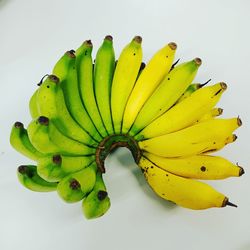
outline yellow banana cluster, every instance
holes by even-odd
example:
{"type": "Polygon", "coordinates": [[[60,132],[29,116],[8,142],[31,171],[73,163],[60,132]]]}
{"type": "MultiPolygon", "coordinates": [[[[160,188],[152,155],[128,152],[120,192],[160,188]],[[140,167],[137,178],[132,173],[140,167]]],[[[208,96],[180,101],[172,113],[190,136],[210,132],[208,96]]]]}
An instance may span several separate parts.
{"type": "Polygon", "coordinates": [[[38,84],[38,88],[31,97],[29,107],[32,119],[26,129],[21,122],[15,122],[11,130],[10,143],[19,152],[34,161],[35,165],[23,165],[18,167],[17,173],[20,183],[30,190],[41,192],[56,191],[64,201],[70,203],[82,201],[82,210],[86,218],[98,218],[110,209],[110,201],[103,179],[105,171],[105,159],[110,152],[119,146],[129,148],[136,162],[141,169],[148,183],[159,196],[185,208],[196,209],[204,209],[214,207],[235,206],[227,197],[210,186],[198,180],[215,180],[241,176],[244,172],[243,168],[222,157],[209,154],[221,149],[226,145],[235,141],[237,137],[234,132],[242,123],[239,118],[218,118],[224,111],[216,106],[228,86],[223,82],[205,86],[210,80],[203,84],[193,82],[202,62],[198,57],[178,65],[174,61],[177,45],[173,42],[168,43],[155,53],[146,65],[142,60],[142,37],[136,36],[124,47],[116,62],[112,36],[107,35],[98,50],[94,61],[92,54],[93,46],[91,40],[86,40],[76,51],[68,50],[57,62],[49,75],[38,84]]]}

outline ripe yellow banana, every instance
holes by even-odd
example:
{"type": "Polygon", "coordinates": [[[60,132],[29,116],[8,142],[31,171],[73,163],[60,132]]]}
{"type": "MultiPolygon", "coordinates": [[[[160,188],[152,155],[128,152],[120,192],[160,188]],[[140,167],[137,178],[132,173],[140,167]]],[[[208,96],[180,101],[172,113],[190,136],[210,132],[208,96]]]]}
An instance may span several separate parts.
{"type": "Polygon", "coordinates": [[[219,116],[223,113],[223,109],[219,108],[214,108],[212,109],[201,117],[201,118],[197,120],[197,122],[201,122],[214,118],[219,116]]]}
{"type": "Polygon", "coordinates": [[[143,154],[145,158],[146,158],[155,164],[156,166],[173,174],[184,177],[198,179],[205,179],[209,180],[224,179],[230,177],[236,177],[241,176],[244,172],[243,168],[239,166],[232,163],[223,157],[206,155],[199,155],[182,158],[168,158],[155,155],[150,153],[144,152],[143,154]]]}
{"type": "Polygon", "coordinates": [[[217,191],[207,184],[194,180],[185,178],[175,175],[160,168],[153,164],[153,163],[142,157],[139,163],[139,165],[142,169],[144,171],[144,175],[148,183],[157,195],[163,198],[171,201],[181,206],[186,208],[198,210],[210,208],[215,207],[223,207],[227,205],[237,207],[233,203],[229,202],[228,198],[223,194],[217,191]]]}
{"type": "Polygon", "coordinates": [[[192,94],[188,97],[174,106],[173,107],[151,123],[146,127],[137,135],[136,134],[135,139],[140,140],[151,138],[162,135],[174,132],[189,126],[193,124],[212,109],[217,103],[220,99],[222,93],[226,90],[227,86],[225,83],[217,83],[217,84],[199,89],[192,94]]]}
{"type": "Polygon", "coordinates": [[[177,46],[176,44],[172,42],[167,45],[157,52],[153,57],[148,63],[143,71],[140,75],[130,96],[126,105],[123,118],[122,132],[127,133],[134,122],[139,112],[144,104],[166,75],[169,71],[173,63],[175,53],[177,46]]]}
{"type": "Polygon", "coordinates": [[[195,59],[186,63],[181,64],[173,69],[165,78],[162,82],[146,102],[139,113],[135,121],[131,130],[130,135],[134,135],[135,134],[145,127],[156,118],[160,116],[175,104],[178,99],[192,82],[197,73],[198,69],[201,64],[201,59],[195,57],[195,59]]]}
{"type": "Polygon", "coordinates": [[[220,148],[226,143],[226,139],[230,136],[234,130],[238,128],[242,124],[240,118],[234,118],[230,119],[214,119],[199,123],[179,131],[168,134],[139,142],[139,146],[141,149],[160,156],[167,157],[183,157],[198,154],[220,148]]]}
{"type": "Polygon", "coordinates": [[[121,133],[122,120],[124,112],[125,107],[130,94],[135,84],[141,64],[142,58],[142,51],[141,44],[142,40],[140,36],[136,36],[122,51],[118,60],[115,71],[112,84],[111,100],[112,120],[113,118],[114,129],[115,133],[121,133]]]}

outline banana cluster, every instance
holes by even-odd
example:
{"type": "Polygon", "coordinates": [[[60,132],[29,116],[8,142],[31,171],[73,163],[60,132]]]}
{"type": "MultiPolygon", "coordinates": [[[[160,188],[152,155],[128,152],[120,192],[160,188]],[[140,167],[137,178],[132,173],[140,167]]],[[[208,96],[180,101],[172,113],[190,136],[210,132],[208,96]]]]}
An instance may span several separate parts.
{"type": "Polygon", "coordinates": [[[126,147],[130,149],[136,162],[141,169],[148,183],[160,197],[190,209],[205,209],[213,207],[236,206],[224,195],[207,184],[197,180],[211,180],[242,176],[244,169],[222,157],[209,154],[221,149],[226,145],[235,141],[237,137],[234,132],[242,123],[238,117],[227,119],[218,118],[223,109],[215,107],[228,86],[222,82],[208,86],[193,82],[202,61],[198,58],[176,65],[174,58],[177,45],[171,42],[155,53],[146,66],[142,61],[142,39],[137,35],[123,50],[116,62],[112,36],[106,36],[96,55],[95,61],[92,57],[92,44],[90,40],[85,41],[76,51],[72,50],[66,52],[58,61],[49,75],[38,84],[38,88],[30,99],[29,106],[32,119],[26,129],[21,122],[15,122],[11,130],[10,143],[19,152],[34,161],[35,165],[19,165],[17,172],[19,181],[28,189],[40,192],[56,191],[63,200],[69,203],[82,201],[82,210],[87,218],[96,218],[105,214],[111,205],[103,178],[105,171],[104,161],[108,154],[117,147],[126,147]]]}

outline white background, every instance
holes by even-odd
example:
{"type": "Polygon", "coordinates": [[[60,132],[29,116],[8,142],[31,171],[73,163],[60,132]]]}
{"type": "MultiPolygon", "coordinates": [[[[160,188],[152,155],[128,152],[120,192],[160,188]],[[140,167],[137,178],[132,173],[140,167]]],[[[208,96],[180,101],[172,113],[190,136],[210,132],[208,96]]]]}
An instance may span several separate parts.
{"type": "Polygon", "coordinates": [[[175,250],[183,249],[250,250],[250,185],[249,168],[250,110],[249,105],[250,87],[250,37],[249,33],[250,17],[250,1],[245,0],[236,1],[160,0],[148,1],[128,0],[124,1],[110,0],[101,1],[25,0],[0,0],[0,163],[0,250],[24,249],[29,250],[72,249],[76,250],[115,249],[123,250],[128,249],[168,249],[175,250]],[[240,178],[233,178],[221,181],[209,181],[212,185],[229,196],[231,201],[239,205],[237,209],[229,207],[202,211],[194,211],[177,207],[155,196],[127,151],[122,149],[107,159],[107,172],[105,178],[112,204],[108,213],[100,219],[87,221],[81,214],[81,204],[68,205],[59,199],[56,193],[36,193],[25,189],[17,182],[16,169],[19,165],[31,163],[28,159],[14,151],[9,144],[9,134],[12,124],[16,121],[22,121],[26,126],[30,121],[28,106],[29,99],[36,88],[36,84],[44,74],[49,73],[57,59],[67,50],[78,47],[84,40],[91,39],[95,47],[94,54],[106,34],[111,34],[114,38],[114,45],[117,57],[123,46],[129,42],[134,35],[141,35],[143,39],[144,59],[146,63],[152,54],[166,43],[174,40],[178,45],[177,59],[188,60],[198,56],[203,59],[203,64],[195,80],[203,82],[210,78],[215,82],[224,81],[228,84],[228,90],[223,96],[219,106],[224,108],[224,117],[241,116],[244,126],[237,131],[238,140],[219,153],[243,166],[247,173],[240,178]]]}

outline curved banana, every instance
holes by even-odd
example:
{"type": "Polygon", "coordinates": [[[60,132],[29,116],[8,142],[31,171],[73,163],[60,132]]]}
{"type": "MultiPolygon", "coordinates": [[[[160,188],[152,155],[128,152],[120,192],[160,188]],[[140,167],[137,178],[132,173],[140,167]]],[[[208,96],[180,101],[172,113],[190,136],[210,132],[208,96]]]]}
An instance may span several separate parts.
{"type": "Polygon", "coordinates": [[[37,95],[37,103],[40,116],[44,116],[50,118],[55,124],[58,129],[65,135],[73,139],[83,143],[87,145],[97,145],[97,144],[90,135],[85,132],[71,116],[67,109],[64,98],[63,92],[60,86],[59,78],[53,75],[49,75],[41,85],[39,88],[37,95]]]}
{"type": "Polygon", "coordinates": [[[27,128],[27,132],[30,140],[32,144],[38,151],[43,153],[46,154],[56,153],[60,152],[60,149],[50,140],[48,128],[49,121],[48,117],[40,116],[29,124],[27,128]]]}
{"type": "Polygon", "coordinates": [[[18,167],[17,174],[19,182],[25,187],[33,191],[40,192],[46,192],[55,191],[57,188],[57,183],[53,182],[48,182],[43,179],[37,174],[37,170],[36,166],[30,165],[22,165],[18,167]]]}
{"type": "Polygon", "coordinates": [[[113,40],[112,36],[106,36],[101,46],[97,52],[95,61],[94,70],[94,87],[97,104],[102,120],[109,135],[114,134],[113,125],[111,114],[111,86],[114,72],[115,68],[115,57],[113,45],[113,40]]]}
{"type": "Polygon", "coordinates": [[[106,187],[103,180],[101,172],[97,172],[96,178],[96,182],[93,191],[91,191],[83,201],[82,204],[82,209],[85,216],[88,219],[98,218],[106,213],[110,207],[110,199],[107,192],[106,187]]]}
{"type": "Polygon", "coordinates": [[[59,181],[68,174],[70,174],[81,170],[88,166],[95,160],[95,156],[67,156],[58,154],[56,155],[49,155],[38,160],[37,170],[39,175],[44,179],[48,181],[59,181]]]}
{"type": "Polygon", "coordinates": [[[140,161],[139,165],[142,169],[145,177],[148,183],[157,195],[158,195],[164,199],[170,200],[178,205],[186,208],[198,210],[210,208],[215,207],[223,207],[227,205],[237,207],[235,204],[231,203],[225,195],[217,191],[213,188],[207,184],[194,180],[181,177],[161,169],[146,159],[142,157],[140,161]]]}
{"type": "Polygon", "coordinates": [[[80,93],[83,102],[87,111],[95,126],[103,138],[104,137],[108,135],[103,123],[100,113],[97,106],[94,87],[93,72],[92,52],[93,46],[90,40],[83,42],[83,44],[76,51],[76,64],[78,76],[78,81],[80,93]]]}
{"type": "Polygon", "coordinates": [[[161,136],[139,142],[139,146],[141,149],[154,154],[165,157],[184,157],[192,155],[199,154],[205,152],[211,152],[211,150],[219,149],[225,145],[227,138],[231,135],[234,130],[238,128],[242,124],[240,118],[233,118],[231,119],[212,119],[204,122],[198,123],[182,130],[161,136]]]}
{"type": "Polygon", "coordinates": [[[141,44],[142,40],[140,36],[136,36],[122,51],[119,57],[114,74],[112,85],[111,98],[111,106],[112,116],[114,127],[115,133],[121,133],[121,129],[123,116],[125,107],[128,99],[133,88],[135,84],[139,71],[142,72],[141,68],[143,68],[143,64],[141,64],[142,58],[142,49],[141,44]]]}
{"type": "Polygon", "coordinates": [[[66,105],[67,108],[70,114],[73,118],[81,127],[83,129],[92,137],[98,142],[102,139],[93,124],[83,104],[80,96],[77,76],[76,63],[76,56],[72,50],[66,52],[55,65],[53,70],[53,74],[60,78],[60,87],[62,88],[66,105]]]}
{"type": "Polygon", "coordinates": [[[173,107],[151,123],[135,136],[135,139],[140,140],[151,138],[162,135],[174,132],[189,126],[193,124],[212,109],[218,102],[223,92],[226,90],[227,86],[225,83],[217,83],[217,84],[210,86],[202,88],[196,91],[191,95],[173,107]]]}
{"type": "Polygon", "coordinates": [[[198,122],[202,122],[207,120],[212,119],[219,116],[223,113],[223,109],[219,108],[214,108],[212,109],[201,117],[201,118],[196,121],[198,122]]]}
{"type": "Polygon", "coordinates": [[[176,44],[172,42],[167,45],[161,49],[154,55],[145,68],[138,79],[132,92],[128,100],[124,113],[122,129],[122,133],[127,133],[134,122],[139,112],[144,104],[166,75],[169,71],[172,65],[174,58],[175,53],[177,46],[176,44]]]}
{"type": "Polygon", "coordinates": [[[24,155],[32,160],[36,160],[44,156],[44,155],[35,148],[31,143],[29,139],[27,131],[24,127],[24,125],[20,122],[15,122],[15,123],[12,127],[10,137],[10,143],[15,150],[24,155]]]}
{"type": "Polygon", "coordinates": [[[57,191],[60,197],[66,202],[73,203],[73,202],[77,202],[81,200],[90,192],[91,192],[94,187],[96,180],[96,163],[92,163],[90,166],[72,174],[68,175],[60,181],[57,187],[57,191]]]}
{"type": "Polygon", "coordinates": [[[130,132],[130,136],[135,134],[148,125],[148,124],[161,115],[174,105],[178,99],[192,82],[197,73],[198,69],[202,62],[200,58],[195,58],[194,60],[181,64],[176,67],[169,73],[158,87],[145,103],[138,115],[134,123],[130,132]]]}
{"type": "Polygon", "coordinates": [[[198,155],[182,158],[167,158],[158,156],[150,153],[144,152],[143,156],[160,168],[169,172],[176,175],[189,178],[200,179],[212,180],[223,179],[230,177],[236,177],[240,176],[244,174],[244,169],[241,167],[232,163],[223,157],[206,155],[198,155]]]}

